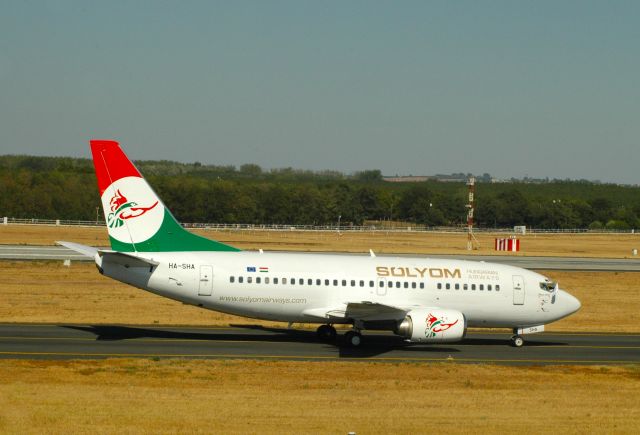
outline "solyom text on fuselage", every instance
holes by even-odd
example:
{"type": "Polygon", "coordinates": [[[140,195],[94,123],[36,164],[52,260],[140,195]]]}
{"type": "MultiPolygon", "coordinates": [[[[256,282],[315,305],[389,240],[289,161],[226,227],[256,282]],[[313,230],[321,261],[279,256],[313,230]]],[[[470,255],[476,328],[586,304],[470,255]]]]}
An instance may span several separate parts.
{"type": "Polygon", "coordinates": [[[395,267],[377,266],[376,270],[378,277],[395,277],[418,278],[462,278],[460,269],[458,268],[453,269],[443,268],[413,267],[395,267]]]}

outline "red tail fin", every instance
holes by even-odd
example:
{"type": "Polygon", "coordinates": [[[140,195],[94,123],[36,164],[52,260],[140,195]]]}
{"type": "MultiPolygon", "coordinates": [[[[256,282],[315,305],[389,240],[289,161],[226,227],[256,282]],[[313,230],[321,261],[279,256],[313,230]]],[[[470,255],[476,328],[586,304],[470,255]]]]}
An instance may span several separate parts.
{"type": "Polygon", "coordinates": [[[142,178],[142,176],[121,149],[118,142],[107,140],[91,140],[90,142],[93,159],[98,185],[100,196],[111,185],[116,181],[122,178],[132,176],[142,178]]]}

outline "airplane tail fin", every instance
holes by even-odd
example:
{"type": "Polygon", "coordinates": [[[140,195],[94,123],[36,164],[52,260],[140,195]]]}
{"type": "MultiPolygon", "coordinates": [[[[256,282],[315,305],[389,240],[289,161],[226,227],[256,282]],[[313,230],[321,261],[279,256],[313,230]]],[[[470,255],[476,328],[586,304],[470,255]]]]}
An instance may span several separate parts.
{"type": "Polygon", "coordinates": [[[99,190],[112,250],[122,252],[159,252],[182,251],[240,251],[237,248],[196,235],[184,229],[176,220],[122,150],[117,142],[106,140],[91,140],[90,143],[99,190]]]}

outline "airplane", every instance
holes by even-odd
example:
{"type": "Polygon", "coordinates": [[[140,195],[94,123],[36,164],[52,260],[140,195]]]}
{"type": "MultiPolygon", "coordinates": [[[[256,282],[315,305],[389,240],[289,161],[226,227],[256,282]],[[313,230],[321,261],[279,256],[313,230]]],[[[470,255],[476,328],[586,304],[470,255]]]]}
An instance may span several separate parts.
{"type": "Polygon", "coordinates": [[[103,249],[62,241],[57,243],[94,259],[99,273],[155,294],[207,309],[257,319],[295,323],[319,324],[317,335],[327,342],[336,340],[337,332],[334,325],[352,325],[343,338],[344,346],[359,347],[363,341],[361,330],[392,331],[410,343],[443,343],[463,340],[468,328],[509,328],[513,330],[511,345],[521,347],[524,343],[523,335],[544,331],[544,325],[574,314],[581,306],[579,300],[539,273],[512,266],[485,262],[419,257],[378,257],[371,250],[368,255],[247,251],[191,233],[178,222],[123,151],[118,142],[109,140],[91,140],[90,145],[111,248],[103,249]]]}

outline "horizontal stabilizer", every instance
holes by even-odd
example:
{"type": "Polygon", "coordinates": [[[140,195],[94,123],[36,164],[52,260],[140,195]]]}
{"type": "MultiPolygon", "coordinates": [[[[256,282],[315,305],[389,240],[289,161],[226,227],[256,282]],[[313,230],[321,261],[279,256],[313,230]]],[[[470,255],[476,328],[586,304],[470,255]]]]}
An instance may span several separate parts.
{"type": "Polygon", "coordinates": [[[79,253],[89,257],[93,258],[98,251],[98,248],[93,247],[72,242],[62,241],[56,241],[56,244],[60,245],[79,253]]]}
{"type": "Polygon", "coordinates": [[[117,251],[107,250],[98,250],[97,252],[99,256],[103,258],[103,260],[111,263],[118,264],[122,265],[126,267],[155,267],[160,263],[151,259],[144,258],[131,254],[117,251]]]}

